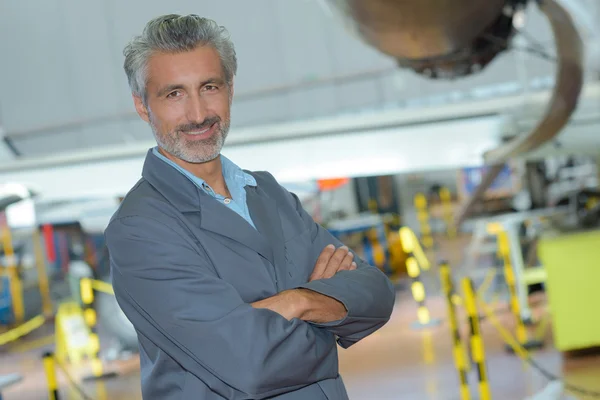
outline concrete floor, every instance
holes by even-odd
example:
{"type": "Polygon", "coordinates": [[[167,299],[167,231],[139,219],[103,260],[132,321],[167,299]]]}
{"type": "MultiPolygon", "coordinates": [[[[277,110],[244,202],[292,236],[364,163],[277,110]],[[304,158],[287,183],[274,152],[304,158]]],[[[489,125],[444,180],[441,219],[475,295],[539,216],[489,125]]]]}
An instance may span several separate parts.
{"type": "MultiPolygon", "coordinates": [[[[458,377],[453,364],[450,332],[446,315],[446,305],[438,294],[429,298],[428,303],[433,318],[440,320],[440,325],[426,329],[416,329],[412,327],[416,319],[416,308],[408,290],[404,289],[399,292],[396,306],[390,322],[379,331],[347,350],[340,349],[340,368],[351,399],[356,400],[426,399],[437,400],[450,400],[459,399],[458,377]]],[[[489,321],[484,318],[481,325],[487,359],[487,365],[493,400],[519,400],[538,392],[548,384],[548,380],[533,368],[524,364],[515,356],[506,352],[500,336],[489,321]]],[[[47,400],[45,381],[40,356],[45,348],[52,348],[52,327],[48,326],[33,333],[27,338],[0,348],[0,374],[18,372],[24,375],[24,380],[4,392],[4,400],[47,400]]],[[[564,355],[553,349],[551,325],[544,336],[546,345],[543,349],[535,352],[534,357],[546,370],[566,378],[569,383],[600,392],[600,356],[597,352],[584,356],[564,355]]],[[[81,385],[89,397],[95,400],[141,400],[138,359],[134,357],[127,361],[114,362],[108,365],[108,369],[119,371],[120,376],[101,383],[87,382],[81,385]]],[[[70,387],[63,375],[58,371],[61,388],[61,399],[85,399],[70,387]]],[[[495,306],[498,316],[506,327],[513,331],[513,319],[505,304],[500,303],[495,306]]],[[[426,273],[428,293],[438,293],[437,272],[435,268],[426,273]]],[[[478,399],[476,370],[472,369],[469,375],[472,398],[478,399]]],[[[533,309],[539,318],[544,309],[544,295],[533,298],[538,305],[533,309]]],[[[87,373],[86,369],[71,370],[76,380],[87,373]]],[[[575,395],[576,399],[586,400],[595,398],[575,395]]],[[[468,327],[463,325],[462,332],[466,335],[468,327]]]]}
{"type": "MultiPolygon", "coordinates": [[[[340,351],[340,367],[351,399],[364,400],[417,399],[445,400],[458,399],[458,380],[453,364],[450,335],[441,299],[433,298],[429,301],[433,317],[443,319],[439,326],[425,330],[412,328],[416,310],[410,297],[405,294],[401,294],[391,320],[383,329],[349,349],[340,351]]],[[[549,382],[536,371],[505,351],[499,335],[488,321],[483,320],[481,324],[487,356],[487,364],[493,398],[504,400],[522,399],[540,390],[549,382]]],[[[28,349],[26,345],[35,346],[36,342],[32,338],[5,347],[0,355],[0,373],[18,372],[26,376],[23,381],[4,392],[4,400],[40,400],[46,398],[45,379],[39,358],[44,348],[52,348],[44,344],[44,336],[41,332],[34,335],[40,348],[28,349]]],[[[535,353],[535,359],[545,368],[555,374],[564,375],[570,383],[600,391],[600,355],[574,356],[564,356],[552,349],[550,331],[546,335],[546,348],[535,353]]],[[[120,376],[101,383],[86,382],[82,385],[86,393],[93,399],[128,400],[140,399],[138,360],[134,357],[128,361],[122,361],[109,364],[109,368],[120,371],[120,376]]],[[[77,392],[69,388],[68,382],[58,370],[61,383],[61,399],[84,399],[77,392]]],[[[478,398],[476,373],[473,369],[468,376],[474,400],[478,398]]],[[[503,311],[500,316],[505,325],[510,327],[511,315],[503,311]]],[[[71,371],[76,378],[87,373],[83,370],[71,371]]],[[[592,398],[579,395],[578,399],[592,398]]]]}

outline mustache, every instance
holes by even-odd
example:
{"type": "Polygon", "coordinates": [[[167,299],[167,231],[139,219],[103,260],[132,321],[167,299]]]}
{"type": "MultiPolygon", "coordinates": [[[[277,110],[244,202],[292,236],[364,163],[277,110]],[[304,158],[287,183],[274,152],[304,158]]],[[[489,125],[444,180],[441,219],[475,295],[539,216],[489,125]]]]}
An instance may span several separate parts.
{"type": "Polygon", "coordinates": [[[201,130],[209,127],[215,123],[222,121],[219,117],[215,116],[215,117],[206,118],[203,122],[193,122],[177,126],[177,131],[182,132],[186,132],[196,130],[201,130]]]}

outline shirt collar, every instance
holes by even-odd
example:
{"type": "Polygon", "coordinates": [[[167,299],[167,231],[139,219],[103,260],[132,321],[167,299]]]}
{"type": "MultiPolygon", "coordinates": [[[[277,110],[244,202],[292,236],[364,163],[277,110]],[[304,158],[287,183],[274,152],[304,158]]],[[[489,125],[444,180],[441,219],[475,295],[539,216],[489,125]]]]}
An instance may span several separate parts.
{"type": "MultiPolygon", "coordinates": [[[[229,177],[242,184],[242,185],[257,186],[257,182],[253,176],[243,170],[237,165],[221,153],[220,158],[224,177],[229,177]]],[[[194,175],[163,155],[156,146],[152,150],[153,154],[185,175],[201,187],[205,184],[204,180],[194,175]]]]}

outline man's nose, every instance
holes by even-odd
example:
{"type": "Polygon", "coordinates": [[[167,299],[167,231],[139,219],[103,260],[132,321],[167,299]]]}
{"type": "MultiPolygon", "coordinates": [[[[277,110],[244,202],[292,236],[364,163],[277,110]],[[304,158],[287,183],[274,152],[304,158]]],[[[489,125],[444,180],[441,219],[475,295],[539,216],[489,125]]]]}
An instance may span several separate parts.
{"type": "Polygon", "coordinates": [[[198,95],[194,96],[190,96],[187,106],[186,115],[189,121],[193,121],[200,122],[204,121],[207,115],[207,108],[206,103],[201,96],[198,95]]]}

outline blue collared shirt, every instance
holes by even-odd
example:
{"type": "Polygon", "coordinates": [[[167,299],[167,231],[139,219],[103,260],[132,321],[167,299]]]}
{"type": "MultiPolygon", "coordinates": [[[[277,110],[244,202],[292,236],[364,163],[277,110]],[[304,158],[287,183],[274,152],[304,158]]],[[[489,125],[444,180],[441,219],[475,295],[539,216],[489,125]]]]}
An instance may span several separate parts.
{"type": "Polygon", "coordinates": [[[255,178],[249,174],[245,172],[238,166],[230,160],[221,154],[222,171],[228,189],[232,196],[232,199],[228,199],[217,193],[204,181],[178,165],[171,160],[167,158],[158,151],[158,147],[153,147],[153,154],[180,172],[200,188],[226,206],[244,218],[251,226],[255,227],[250,215],[247,204],[245,187],[246,185],[255,186],[257,185],[255,178]]]}

